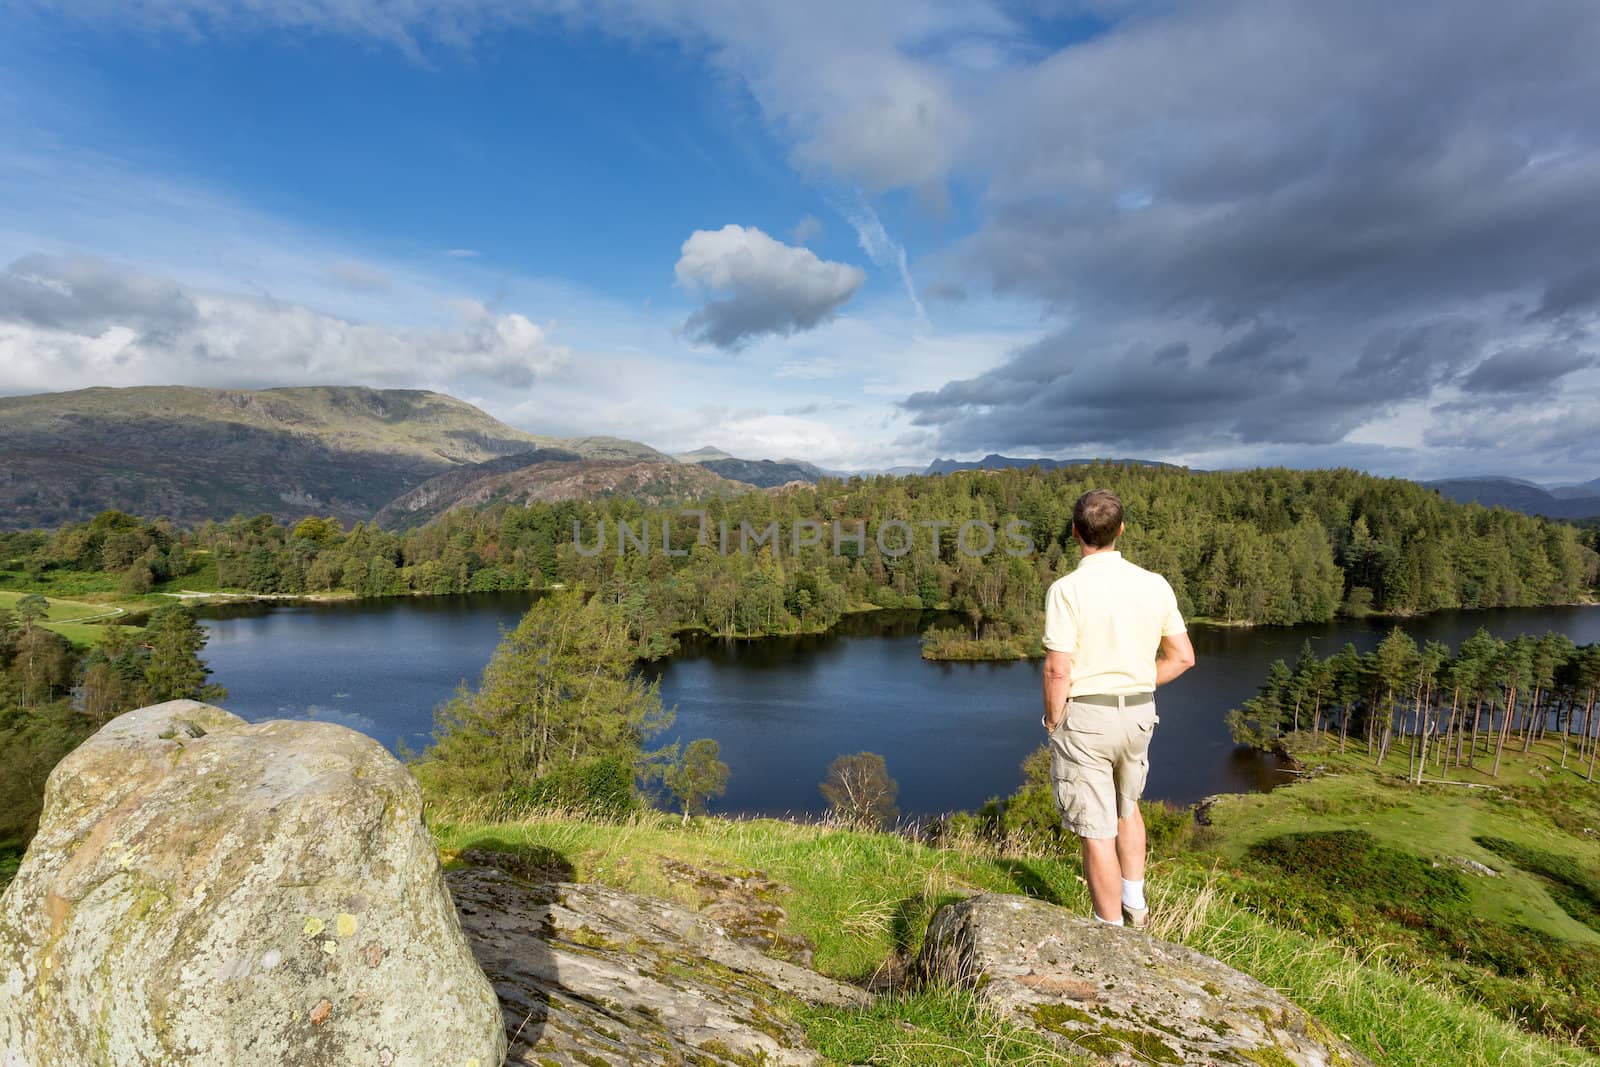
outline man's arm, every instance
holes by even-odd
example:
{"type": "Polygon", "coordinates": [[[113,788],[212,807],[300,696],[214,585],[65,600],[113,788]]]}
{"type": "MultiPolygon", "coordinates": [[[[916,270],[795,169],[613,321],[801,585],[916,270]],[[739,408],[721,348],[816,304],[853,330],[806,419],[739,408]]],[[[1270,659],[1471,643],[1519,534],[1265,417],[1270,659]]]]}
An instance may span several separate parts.
{"type": "Polygon", "coordinates": [[[1052,732],[1061,722],[1070,693],[1071,683],[1072,657],[1067,653],[1051,650],[1046,653],[1043,675],[1043,693],[1044,709],[1042,723],[1046,730],[1052,732]]]}
{"type": "Polygon", "coordinates": [[[1156,685],[1160,686],[1172,681],[1195,665],[1195,656],[1189,636],[1186,631],[1162,637],[1156,661],[1156,685]]]}

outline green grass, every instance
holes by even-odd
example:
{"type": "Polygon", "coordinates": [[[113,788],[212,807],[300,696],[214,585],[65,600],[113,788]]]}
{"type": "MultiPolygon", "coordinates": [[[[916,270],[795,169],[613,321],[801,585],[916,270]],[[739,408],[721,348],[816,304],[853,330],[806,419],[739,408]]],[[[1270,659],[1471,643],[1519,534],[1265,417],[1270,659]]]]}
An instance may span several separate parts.
{"type": "MultiPolygon", "coordinates": [[[[1484,775],[1481,784],[1494,784],[1493,790],[1456,785],[1408,785],[1398,779],[1406,770],[1401,757],[1397,775],[1386,777],[1361,760],[1302,755],[1307,764],[1327,763],[1331,771],[1270,794],[1226,795],[1211,808],[1213,848],[1228,862],[1238,862],[1250,847],[1266,839],[1290,833],[1335,830],[1363,830],[1385,845],[1440,863],[1466,858],[1501,872],[1499,877],[1468,877],[1472,914],[1487,921],[1523,926],[1567,940],[1600,944],[1600,934],[1571,916],[1552,896],[1541,877],[1508,863],[1476,839],[1489,837],[1570,859],[1581,867],[1600,868],[1600,837],[1573,832],[1573,826],[1600,829],[1600,783],[1588,784],[1570,770],[1563,773],[1549,758],[1559,761],[1559,743],[1546,740],[1525,756],[1507,752],[1498,784],[1484,775]]],[[[1393,754],[1385,770],[1395,770],[1393,754]]]]}
{"type": "MultiPolygon", "coordinates": [[[[100,604],[80,601],[47,597],[48,609],[45,618],[47,622],[66,622],[92,616],[102,616],[116,609],[100,604]]],[[[18,602],[30,594],[20,592],[0,591],[0,608],[15,608],[18,602]]]]}
{"type": "Polygon", "coordinates": [[[870,1064],[876,1067],[979,1067],[983,1065],[1038,1065],[1101,1062],[1090,1057],[1068,1058],[1056,1042],[1036,1032],[1014,1026],[985,1013],[970,994],[937,991],[887,995],[865,1010],[803,1006],[792,1013],[817,1049],[837,1064],[870,1064]]]}
{"type": "Polygon", "coordinates": [[[662,858],[720,870],[759,869],[792,891],[783,901],[792,930],[815,944],[815,966],[824,973],[849,980],[866,980],[898,952],[915,953],[930,915],[939,903],[980,891],[1021,892],[1028,886],[1036,894],[1087,908],[1087,897],[1075,876],[1060,861],[1050,861],[1051,879],[1042,878],[1021,861],[995,861],[924,847],[892,834],[869,834],[770,820],[695,819],[685,826],[676,818],[649,814],[615,823],[553,817],[514,824],[438,825],[434,832],[446,854],[469,847],[525,852],[555,852],[574,868],[578,880],[599,882],[693,905],[698,901],[692,888],[672,882],[660,865],[662,858]]]}
{"type": "MultiPolygon", "coordinates": [[[[116,616],[127,611],[126,606],[48,597],[48,609],[43,626],[60,634],[77,646],[86,647],[93,645],[103,631],[99,622],[82,622],[78,620],[92,618],[114,623],[116,616]]],[[[0,591],[0,608],[14,608],[22,598],[31,594],[24,592],[0,591]]]]}
{"type": "Polygon", "coordinates": [[[1380,946],[1363,949],[1335,944],[1275,925],[1248,909],[1226,902],[1210,911],[1182,941],[1280,990],[1348,1039],[1378,1064],[1542,1064],[1595,1065],[1600,1060],[1587,1052],[1532,1036],[1469,1000],[1409,971],[1404,961],[1394,959],[1380,946]]]}
{"type": "Polygon", "coordinates": [[[1576,920],[1600,933],[1600,873],[1593,869],[1585,870],[1581,864],[1571,856],[1552,853],[1500,838],[1481,837],[1476,839],[1477,843],[1493,851],[1511,863],[1542,880],[1553,899],[1576,920]]]}
{"type": "MultiPolygon", "coordinates": [[[[673,859],[727,872],[759,869],[788,890],[782,898],[789,930],[816,945],[815,966],[824,973],[848,980],[867,980],[919,949],[927,921],[939,904],[962,894],[987,890],[1039,896],[1084,915],[1088,903],[1076,860],[1053,856],[1006,856],[975,845],[939,849],[885,834],[866,834],[777,821],[698,819],[685,826],[675,818],[651,813],[610,824],[547,815],[512,824],[438,823],[433,829],[447,860],[461,848],[476,847],[559,855],[579,879],[697,904],[693,889],[671,882],[659,861],[673,859]]],[[[1191,858],[1156,863],[1149,874],[1156,935],[1190,944],[1279,988],[1380,1063],[1433,1067],[1438,1064],[1594,1065],[1593,1056],[1527,1033],[1381,949],[1362,950],[1273,924],[1253,910],[1245,878],[1207,869],[1191,858]]],[[[908,1064],[1049,1062],[1027,1036],[976,1015],[972,1004],[946,992],[891,997],[868,1011],[807,1009],[798,1017],[814,1041],[837,1062],[908,1064]]]]}

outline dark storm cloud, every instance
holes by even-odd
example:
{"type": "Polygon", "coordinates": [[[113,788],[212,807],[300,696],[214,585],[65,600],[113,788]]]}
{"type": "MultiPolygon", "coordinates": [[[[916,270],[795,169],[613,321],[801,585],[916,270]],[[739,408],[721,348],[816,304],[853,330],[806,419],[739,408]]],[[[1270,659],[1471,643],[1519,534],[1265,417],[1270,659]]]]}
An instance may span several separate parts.
{"type": "Polygon", "coordinates": [[[1101,444],[1144,450],[1335,442],[1406,401],[1446,400],[1457,385],[1476,394],[1534,389],[1595,364],[1569,347],[1600,307],[1600,108],[1600,12],[1587,0],[1511,5],[1474,0],[1449,5],[1240,0],[1185,8],[1136,19],[1026,69],[998,94],[985,152],[993,161],[983,227],[960,248],[959,259],[1003,292],[1040,299],[1069,317],[1073,325],[976,378],[907,398],[915,422],[937,428],[942,449],[1055,448],[1101,444]],[[1562,354],[1546,321],[1558,315],[1569,349],[1562,354]],[[1189,344],[1190,361],[1157,358],[1174,344],[1189,344]],[[1461,376],[1487,350],[1503,351],[1461,376]]]}
{"type": "Polygon", "coordinates": [[[1569,313],[1600,308],[1600,262],[1548,285],[1538,308],[1529,315],[1530,319],[1560,316],[1569,313]]]}
{"type": "MultiPolygon", "coordinates": [[[[1355,360],[1317,362],[1282,355],[1292,335],[1278,327],[1254,325],[1230,332],[1211,327],[1194,331],[1208,339],[1205,358],[1191,359],[1188,341],[1127,345],[1084,328],[1069,328],[1035,343],[989,373],[910,396],[904,403],[916,424],[936,428],[944,447],[965,450],[1030,445],[1051,450],[1081,445],[1164,452],[1210,450],[1232,445],[1325,445],[1337,442],[1388,405],[1426,397],[1477,357],[1479,341],[1475,326],[1461,319],[1441,319],[1373,333],[1355,360]],[[1002,416],[1009,425],[1002,431],[996,424],[1002,416]]],[[[1327,336],[1326,348],[1343,348],[1345,341],[1327,336]]]]}
{"type": "Polygon", "coordinates": [[[1225,344],[1210,356],[1209,365],[1215,368],[1225,368],[1243,366],[1272,366],[1284,369],[1297,369],[1305,366],[1306,358],[1303,354],[1287,350],[1285,346],[1294,338],[1293,332],[1281,326],[1262,325],[1225,344]]]}
{"type": "Polygon", "coordinates": [[[1508,348],[1496,353],[1472,369],[1461,381],[1462,390],[1472,394],[1535,393],[1549,389],[1566,376],[1580,370],[1595,366],[1599,361],[1594,355],[1556,347],[1508,348]]]}

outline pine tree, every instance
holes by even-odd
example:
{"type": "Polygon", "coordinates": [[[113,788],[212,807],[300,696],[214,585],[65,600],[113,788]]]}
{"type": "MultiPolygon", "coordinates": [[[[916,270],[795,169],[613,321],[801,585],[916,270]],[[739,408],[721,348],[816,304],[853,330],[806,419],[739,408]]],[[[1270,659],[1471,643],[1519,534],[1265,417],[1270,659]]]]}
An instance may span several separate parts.
{"type": "Polygon", "coordinates": [[[1396,696],[1414,685],[1421,666],[1421,660],[1415,640],[1398,626],[1393,628],[1376,652],[1376,679],[1383,693],[1381,707],[1383,719],[1378,739],[1376,764],[1380,766],[1387,754],[1393,730],[1396,696]]]}
{"type": "Polygon", "coordinates": [[[516,629],[504,636],[474,691],[464,688],[437,712],[433,744],[415,760],[415,770],[424,785],[446,793],[492,797],[518,788],[529,789],[543,776],[585,760],[607,758],[632,764],[639,759],[642,743],[670,725],[673,713],[662,708],[657,684],[644,682],[634,670],[634,646],[620,610],[571,590],[544,597],[530,609],[516,629]]]}
{"type": "Polygon", "coordinates": [[[183,605],[166,605],[153,612],[146,627],[144,641],[150,652],[144,667],[144,678],[151,700],[162,701],[187,698],[214,702],[227,698],[223,687],[205,682],[211,670],[198,658],[207,641],[206,632],[183,605]]]}

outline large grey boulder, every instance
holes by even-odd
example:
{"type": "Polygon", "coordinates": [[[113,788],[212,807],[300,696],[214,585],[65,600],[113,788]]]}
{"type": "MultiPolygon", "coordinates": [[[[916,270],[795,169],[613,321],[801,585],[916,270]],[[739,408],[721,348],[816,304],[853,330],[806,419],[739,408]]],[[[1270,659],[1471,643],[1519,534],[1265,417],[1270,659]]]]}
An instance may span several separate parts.
{"type": "MultiPolygon", "coordinates": [[[[720,922],[672,903],[590,884],[536,883],[499,869],[477,867],[450,871],[448,877],[468,939],[499,994],[511,1043],[509,1063],[548,1067],[606,1067],[761,1064],[800,1067],[824,1062],[783,1010],[785,1000],[841,1006],[865,1005],[871,999],[862,991],[754,950],[720,922]]],[[[472,859],[515,870],[515,865],[479,854],[472,859]]]]}
{"type": "Polygon", "coordinates": [[[494,1067],[506,1044],[494,992],[469,952],[421,816],[421,794],[410,774],[375,742],[343,727],[318,722],[247,723],[219,707],[176,700],[121,715],[64,760],[49,777],[40,829],[0,904],[0,1043],[5,1067],[114,1064],[321,1065],[436,1065],[494,1067]]]}
{"type": "Polygon", "coordinates": [[[916,967],[922,981],[969,986],[992,1009],[1020,1024],[1046,1031],[1068,1046],[1115,1064],[1271,1065],[1275,1067],[1350,1067],[1369,1063],[1322,1024],[1269,987],[1199,952],[1127,928],[1107,926],[1031,898],[986,893],[943,908],[932,919],[916,967]]]}

